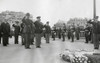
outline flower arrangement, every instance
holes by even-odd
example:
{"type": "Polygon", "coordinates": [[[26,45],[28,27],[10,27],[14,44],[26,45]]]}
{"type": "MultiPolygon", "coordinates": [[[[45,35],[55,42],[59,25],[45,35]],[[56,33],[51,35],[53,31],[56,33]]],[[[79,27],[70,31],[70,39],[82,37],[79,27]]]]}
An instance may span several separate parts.
{"type": "Polygon", "coordinates": [[[84,55],[87,54],[92,54],[92,52],[89,53],[89,52],[81,50],[79,51],[71,51],[67,49],[67,50],[61,53],[60,55],[61,59],[63,59],[65,61],[72,63],[92,63],[92,61],[86,56],[84,55]]]}

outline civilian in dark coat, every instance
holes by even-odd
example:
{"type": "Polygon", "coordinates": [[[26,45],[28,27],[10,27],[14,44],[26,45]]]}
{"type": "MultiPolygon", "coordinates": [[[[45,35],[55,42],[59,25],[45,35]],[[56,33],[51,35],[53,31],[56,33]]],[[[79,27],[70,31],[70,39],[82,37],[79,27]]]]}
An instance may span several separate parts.
{"type": "Polygon", "coordinates": [[[43,23],[42,23],[40,18],[42,17],[38,16],[37,19],[34,24],[35,24],[36,29],[35,30],[36,43],[36,48],[41,48],[40,44],[41,46],[41,37],[44,33],[43,32],[43,27],[44,27],[43,23]]]}
{"type": "Polygon", "coordinates": [[[51,28],[49,25],[49,23],[48,21],[44,27],[45,29],[45,33],[46,43],[49,43],[50,42],[49,38],[50,40],[51,28]]]}
{"type": "Polygon", "coordinates": [[[15,44],[18,44],[18,38],[20,33],[20,29],[19,22],[17,20],[15,25],[14,23],[13,26],[15,28],[14,33],[15,40],[15,44]]]}
{"type": "Polygon", "coordinates": [[[10,26],[8,22],[7,21],[6,19],[1,25],[2,34],[3,40],[3,46],[7,46],[9,44],[8,40],[9,42],[10,30],[10,26]]]}

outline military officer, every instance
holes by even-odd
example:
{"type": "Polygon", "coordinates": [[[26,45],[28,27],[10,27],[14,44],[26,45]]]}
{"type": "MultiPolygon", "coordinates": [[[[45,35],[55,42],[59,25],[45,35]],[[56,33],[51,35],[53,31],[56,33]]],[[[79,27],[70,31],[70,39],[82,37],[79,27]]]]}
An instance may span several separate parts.
{"type": "Polygon", "coordinates": [[[61,37],[62,29],[60,27],[58,30],[58,38],[61,39],[61,37]]]}
{"type": "Polygon", "coordinates": [[[48,21],[44,27],[45,27],[45,33],[46,43],[49,43],[50,41],[50,40],[51,28],[49,24],[49,23],[48,21]]]}
{"type": "Polygon", "coordinates": [[[68,30],[67,34],[68,38],[69,41],[71,37],[71,30],[69,25],[67,32],[68,30]]]}
{"type": "Polygon", "coordinates": [[[25,47],[26,49],[30,49],[31,39],[31,34],[34,33],[35,30],[33,24],[34,24],[32,20],[30,18],[30,14],[28,13],[27,12],[25,16],[22,20],[22,22],[24,25],[23,31],[24,35],[24,41],[25,47]]]}
{"type": "Polygon", "coordinates": [[[1,43],[1,38],[2,36],[1,31],[2,33],[1,28],[1,22],[0,25],[0,45],[1,43]]]}
{"type": "Polygon", "coordinates": [[[19,23],[20,22],[16,21],[15,20],[16,24],[13,24],[14,29],[15,27],[14,34],[15,40],[15,44],[18,44],[18,40],[20,32],[20,28],[19,23]]]}
{"type": "Polygon", "coordinates": [[[36,48],[41,48],[40,44],[41,46],[41,36],[43,32],[43,28],[44,26],[42,22],[41,23],[41,18],[42,17],[38,16],[36,21],[34,23],[36,28],[35,32],[36,42],[36,48]]]}
{"type": "Polygon", "coordinates": [[[85,30],[85,38],[86,42],[84,43],[88,43],[90,36],[90,29],[89,24],[87,24],[85,30]]]}
{"type": "Polygon", "coordinates": [[[65,41],[65,33],[66,33],[64,29],[62,29],[62,41],[65,41]]]}
{"type": "Polygon", "coordinates": [[[78,23],[77,26],[75,30],[76,39],[79,40],[80,36],[80,28],[78,23]]]}
{"type": "Polygon", "coordinates": [[[70,28],[71,30],[71,37],[73,43],[74,41],[75,31],[75,27],[74,22],[70,28]]]}

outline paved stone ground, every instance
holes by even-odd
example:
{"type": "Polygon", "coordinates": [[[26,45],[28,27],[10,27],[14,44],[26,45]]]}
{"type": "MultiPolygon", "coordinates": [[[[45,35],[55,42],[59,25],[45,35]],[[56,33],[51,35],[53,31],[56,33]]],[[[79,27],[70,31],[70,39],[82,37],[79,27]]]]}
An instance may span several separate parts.
{"type": "Polygon", "coordinates": [[[78,42],[76,39],[74,43],[73,41],[73,43],[66,39],[65,43],[64,41],[63,43],[61,39],[57,39],[57,37],[55,41],[54,41],[51,39],[49,44],[46,44],[44,38],[42,38],[42,41],[41,48],[36,48],[35,45],[31,45],[31,49],[25,49],[24,46],[21,45],[21,39],[19,39],[19,44],[15,45],[14,43],[14,39],[12,38],[11,40],[11,37],[9,42],[10,44],[6,47],[2,46],[2,44],[0,44],[0,63],[65,63],[62,61],[60,61],[59,54],[65,50],[65,49],[76,50],[83,49],[96,52],[100,52],[100,50],[94,50],[93,48],[93,44],[88,43],[90,44],[83,43],[86,41],[83,39],[79,40],[78,42]]]}

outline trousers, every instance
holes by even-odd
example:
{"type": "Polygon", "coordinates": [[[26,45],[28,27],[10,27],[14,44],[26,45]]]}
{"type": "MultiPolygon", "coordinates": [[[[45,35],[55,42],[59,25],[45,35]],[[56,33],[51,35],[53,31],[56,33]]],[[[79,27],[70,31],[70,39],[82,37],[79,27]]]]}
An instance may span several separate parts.
{"type": "Polygon", "coordinates": [[[35,34],[36,40],[36,47],[41,45],[41,34],[40,33],[38,34],[39,33],[35,34]]]}

